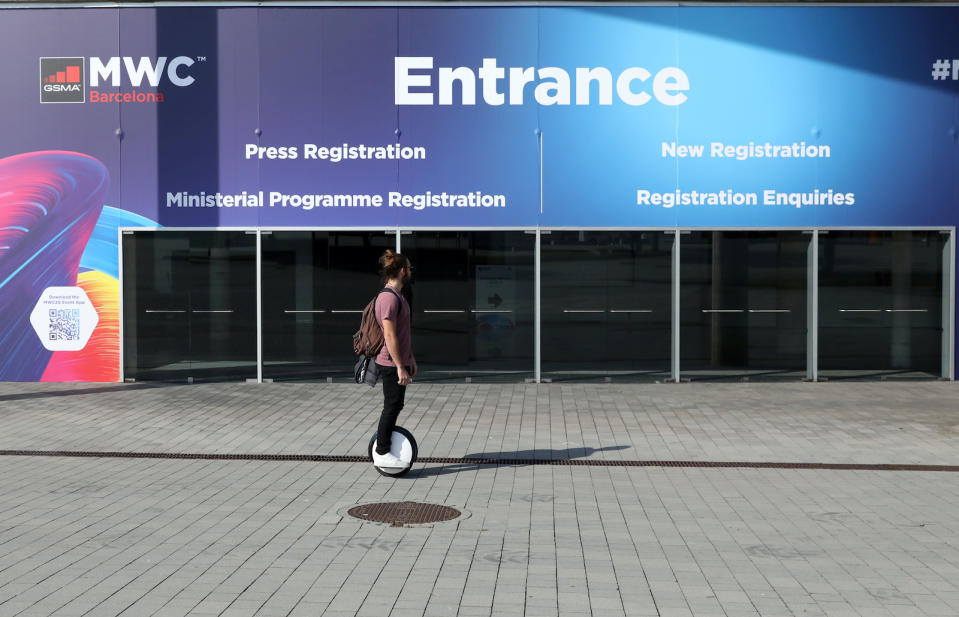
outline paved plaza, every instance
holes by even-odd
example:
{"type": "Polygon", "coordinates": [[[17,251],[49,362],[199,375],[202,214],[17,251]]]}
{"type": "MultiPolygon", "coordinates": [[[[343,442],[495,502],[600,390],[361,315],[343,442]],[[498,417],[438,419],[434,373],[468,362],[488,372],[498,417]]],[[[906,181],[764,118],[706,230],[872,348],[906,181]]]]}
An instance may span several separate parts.
{"type": "Polygon", "coordinates": [[[959,385],[946,382],[825,383],[456,385],[412,384],[400,423],[417,435],[421,457],[526,460],[524,464],[418,463],[405,478],[383,478],[368,463],[280,459],[284,455],[364,456],[382,402],[379,388],[340,384],[0,384],[0,616],[354,616],[371,617],[582,616],[842,616],[959,616],[959,472],[886,469],[878,464],[959,466],[959,385]],[[463,516],[448,522],[397,527],[354,519],[345,512],[356,504],[407,501],[440,504],[463,510],[463,516]],[[854,464],[860,469],[803,469],[801,463],[854,464]],[[180,454],[181,458],[127,458],[117,454],[180,454]],[[745,463],[786,463],[780,467],[750,467],[745,463]],[[742,462],[740,467],[709,467],[720,462],[742,462]],[[598,461],[627,463],[607,466],[580,464],[598,461]],[[76,458],[70,452],[104,453],[76,458]]]}

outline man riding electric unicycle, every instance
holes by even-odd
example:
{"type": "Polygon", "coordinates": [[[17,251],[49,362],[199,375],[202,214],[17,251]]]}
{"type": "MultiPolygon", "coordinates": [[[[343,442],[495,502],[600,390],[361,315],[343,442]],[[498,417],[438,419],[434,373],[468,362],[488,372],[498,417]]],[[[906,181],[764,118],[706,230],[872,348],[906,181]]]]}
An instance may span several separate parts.
{"type": "Polygon", "coordinates": [[[382,475],[399,476],[408,472],[417,455],[417,445],[411,434],[406,430],[396,425],[397,419],[404,406],[406,389],[417,372],[417,366],[411,343],[411,314],[410,305],[402,294],[403,287],[409,284],[412,276],[412,266],[406,256],[387,249],[379,260],[380,272],[385,285],[375,299],[375,317],[383,332],[384,344],[374,361],[383,385],[384,402],[376,434],[370,442],[369,454],[375,467],[382,475]]]}

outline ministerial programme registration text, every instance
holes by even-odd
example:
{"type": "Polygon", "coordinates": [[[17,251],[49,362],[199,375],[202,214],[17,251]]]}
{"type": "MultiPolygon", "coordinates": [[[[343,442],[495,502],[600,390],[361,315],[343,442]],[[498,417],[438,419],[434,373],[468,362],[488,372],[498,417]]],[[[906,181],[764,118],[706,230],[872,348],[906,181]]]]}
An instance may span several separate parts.
{"type": "Polygon", "coordinates": [[[414,194],[394,192],[384,194],[289,194],[275,191],[267,192],[263,191],[253,192],[243,191],[239,193],[166,192],[166,208],[295,208],[307,211],[320,208],[379,208],[383,206],[391,207],[408,208],[418,211],[430,208],[506,208],[506,196],[502,194],[489,194],[478,191],[464,193],[432,192],[428,191],[414,194]]]}

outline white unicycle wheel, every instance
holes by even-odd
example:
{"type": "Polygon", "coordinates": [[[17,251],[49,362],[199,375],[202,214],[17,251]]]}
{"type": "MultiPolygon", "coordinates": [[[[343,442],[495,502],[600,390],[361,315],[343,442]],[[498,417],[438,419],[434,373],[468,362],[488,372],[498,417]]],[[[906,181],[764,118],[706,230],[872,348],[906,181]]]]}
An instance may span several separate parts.
{"type": "MultiPolygon", "coordinates": [[[[407,467],[400,468],[373,466],[379,473],[386,476],[397,477],[402,476],[410,471],[412,464],[416,462],[418,453],[418,447],[414,437],[408,430],[400,426],[396,426],[393,431],[391,437],[391,452],[403,461],[408,463],[407,467]]],[[[372,463],[373,459],[373,453],[376,446],[377,435],[374,433],[369,443],[368,452],[368,458],[372,463]]]]}

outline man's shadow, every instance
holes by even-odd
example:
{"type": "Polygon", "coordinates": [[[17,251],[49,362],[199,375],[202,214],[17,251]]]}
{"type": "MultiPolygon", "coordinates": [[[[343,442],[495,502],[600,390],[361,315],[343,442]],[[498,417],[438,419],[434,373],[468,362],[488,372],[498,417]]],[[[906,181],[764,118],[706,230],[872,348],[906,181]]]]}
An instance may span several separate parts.
{"type": "Polygon", "coordinates": [[[437,466],[428,463],[428,467],[415,466],[403,477],[413,479],[476,470],[486,467],[503,466],[516,468],[545,463],[549,461],[565,461],[588,458],[599,452],[624,450],[632,446],[620,445],[622,446],[609,446],[601,448],[583,447],[570,448],[557,450],[539,449],[505,452],[472,453],[464,456],[464,462],[450,463],[437,466]],[[483,462],[469,463],[468,459],[476,459],[483,462]]]}

